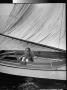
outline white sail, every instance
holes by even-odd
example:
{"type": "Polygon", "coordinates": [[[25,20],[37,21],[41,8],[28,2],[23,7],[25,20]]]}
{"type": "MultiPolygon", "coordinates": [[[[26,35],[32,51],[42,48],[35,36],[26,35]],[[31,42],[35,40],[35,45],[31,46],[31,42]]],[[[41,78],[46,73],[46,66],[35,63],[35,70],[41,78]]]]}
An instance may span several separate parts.
{"type": "MultiPolygon", "coordinates": [[[[53,3],[47,4],[47,3],[45,4],[15,4],[10,14],[9,15],[9,16],[6,23],[3,27],[2,29],[1,27],[0,33],[3,33],[1,34],[6,35],[14,37],[25,40],[41,44],[54,47],[62,49],[64,49],[65,51],[66,47],[66,38],[65,34],[66,36],[65,32],[66,28],[65,30],[65,4],[63,3],[55,3],[51,4],[53,3]]],[[[5,41],[5,37],[3,41],[1,39],[0,43],[3,45],[2,43],[6,44],[4,43],[5,41]]]]}

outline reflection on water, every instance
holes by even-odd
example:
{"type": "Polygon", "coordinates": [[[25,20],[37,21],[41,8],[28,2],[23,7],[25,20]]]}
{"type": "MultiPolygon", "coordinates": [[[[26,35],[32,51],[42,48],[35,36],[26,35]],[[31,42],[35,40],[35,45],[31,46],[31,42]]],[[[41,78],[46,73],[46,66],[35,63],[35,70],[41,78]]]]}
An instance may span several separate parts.
{"type": "MultiPolygon", "coordinates": [[[[49,80],[49,79],[29,78],[30,77],[14,76],[14,75],[3,74],[3,73],[0,73],[0,90],[18,90],[18,87],[26,83],[27,80],[29,80],[32,81],[34,84],[37,85],[39,88],[41,88],[41,90],[45,90],[45,89],[60,88],[61,89],[61,88],[66,88],[66,86],[65,86],[65,81],[62,81],[62,80],[51,80],[51,79],[49,80]],[[44,88],[46,88],[44,89],[44,88]]],[[[24,89],[24,90],[27,90],[27,89],[24,89]]],[[[19,89],[20,90],[20,89],[19,89]]],[[[23,90],[23,89],[22,89],[23,90]]],[[[34,89],[33,90],[34,90],[34,89]]]]}

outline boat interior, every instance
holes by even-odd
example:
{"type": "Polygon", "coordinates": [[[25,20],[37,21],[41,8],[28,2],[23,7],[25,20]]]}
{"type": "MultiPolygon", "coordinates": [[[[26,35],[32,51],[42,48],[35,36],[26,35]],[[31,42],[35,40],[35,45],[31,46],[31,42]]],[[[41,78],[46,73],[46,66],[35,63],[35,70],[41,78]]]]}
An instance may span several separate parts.
{"type": "MultiPolygon", "coordinates": [[[[60,68],[64,66],[66,66],[66,52],[62,51],[64,52],[59,51],[61,52],[55,52],[41,51],[32,51],[34,55],[34,61],[32,62],[28,62],[27,65],[24,65],[24,63],[21,64],[20,61],[21,55],[23,58],[24,52],[24,50],[1,50],[0,53],[0,63],[14,64],[15,65],[19,67],[24,67],[29,68],[30,66],[30,69],[34,69],[45,70],[58,70],[58,68],[60,68]]],[[[67,69],[65,68],[63,69],[61,70],[63,70],[67,69]]]]}

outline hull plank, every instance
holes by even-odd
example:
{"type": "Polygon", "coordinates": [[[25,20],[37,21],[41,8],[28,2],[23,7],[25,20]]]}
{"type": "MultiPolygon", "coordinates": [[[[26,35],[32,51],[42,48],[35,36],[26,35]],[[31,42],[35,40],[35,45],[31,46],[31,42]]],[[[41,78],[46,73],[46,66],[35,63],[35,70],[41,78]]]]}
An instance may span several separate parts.
{"type": "Polygon", "coordinates": [[[51,54],[50,54],[46,52],[44,53],[45,52],[40,52],[42,54],[35,54],[39,52],[36,52],[35,53],[34,60],[33,62],[29,62],[25,65],[23,62],[21,63],[19,58],[23,55],[23,51],[9,51],[3,52],[3,50],[0,54],[0,72],[14,75],[25,76],[33,77],[44,78],[53,79],[66,80],[66,64],[65,53],[61,52],[61,53],[56,52],[58,53],[55,53],[54,52],[54,56],[52,56],[50,55],[53,55],[51,52],[51,54]],[[49,55],[50,57],[51,56],[51,57],[49,59],[49,55]],[[47,57],[45,57],[46,55],[47,57]]]}
{"type": "Polygon", "coordinates": [[[27,66],[23,67],[17,65],[18,63],[15,65],[16,64],[12,64],[1,62],[0,63],[0,72],[5,73],[16,75],[23,76],[35,77],[40,78],[46,78],[53,79],[66,80],[66,71],[63,70],[59,71],[61,70],[57,71],[59,70],[52,70],[54,71],[50,70],[52,71],[48,70],[37,70],[28,68],[26,67],[27,66]]]}

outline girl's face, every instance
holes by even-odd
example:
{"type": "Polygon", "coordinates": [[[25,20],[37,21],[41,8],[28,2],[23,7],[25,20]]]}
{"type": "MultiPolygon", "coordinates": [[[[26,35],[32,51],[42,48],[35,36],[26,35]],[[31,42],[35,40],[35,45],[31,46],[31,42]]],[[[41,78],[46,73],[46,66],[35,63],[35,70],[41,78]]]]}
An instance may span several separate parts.
{"type": "Polygon", "coordinates": [[[26,54],[29,53],[29,49],[25,49],[25,52],[26,54]]]}

